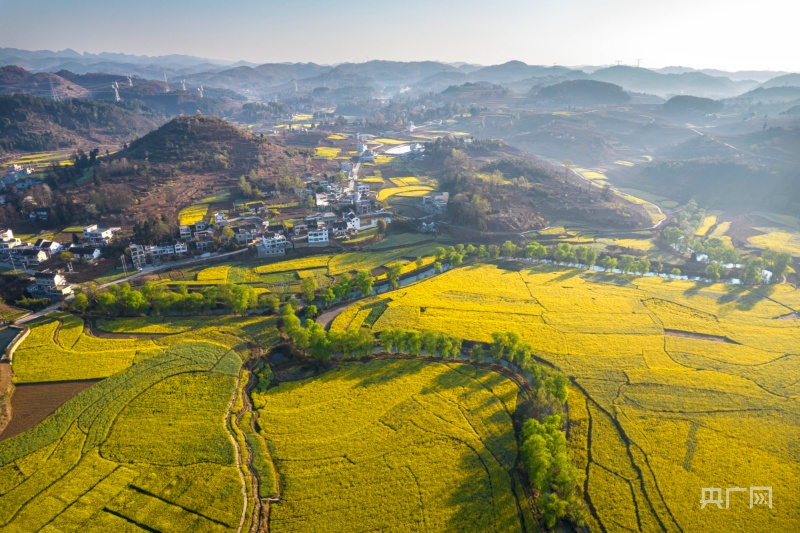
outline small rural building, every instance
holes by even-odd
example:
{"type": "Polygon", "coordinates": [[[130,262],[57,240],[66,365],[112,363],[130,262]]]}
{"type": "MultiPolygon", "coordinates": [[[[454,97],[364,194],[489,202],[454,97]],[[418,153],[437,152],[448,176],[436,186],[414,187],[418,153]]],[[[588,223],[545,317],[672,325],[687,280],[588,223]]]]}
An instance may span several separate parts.
{"type": "Polygon", "coordinates": [[[73,290],[61,273],[41,272],[36,272],[33,279],[34,283],[26,288],[27,292],[34,298],[42,298],[46,297],[56,300],[61,300],[73,294],[73,290]]]}

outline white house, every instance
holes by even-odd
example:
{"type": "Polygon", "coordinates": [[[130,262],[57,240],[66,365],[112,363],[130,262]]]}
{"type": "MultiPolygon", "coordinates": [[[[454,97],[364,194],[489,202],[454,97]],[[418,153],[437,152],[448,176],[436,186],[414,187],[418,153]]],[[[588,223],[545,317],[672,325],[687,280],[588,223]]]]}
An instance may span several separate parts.
{"type": "Polygon", "coordinates": [[[36,248],[32,246],[21,249],[15,249],[20,251],[16,254],[20,261],[25,267],[33,265],[38,265],[47,260],[48,256],[45,251],[36,248]]]}
{"type": "Polygon", "coordinates": [[[285,255],[285,250],[288,244],[284,235],[272,233],[269,233],[264,235],[261,241],[256,247],[257,254],[259,258],[264,258],[285,255]]]}
{"type": "Polygon", "coordinates": [[[121,228],[100,228],[96,223],[83,228],[83,238],[89,243],[93,245],[108,245],[113,239],[115,234],[119,232],[121,228]]]}
{"type": "Polygon", "coordinates": [[[308,240],[309,246],[327,246],[329,243],[329,236],[327,227],[319,229],[313,229],[308,231],[308,240]]]}
{"type": "Polygon", "coordinates": [[[73,289],[67,282],[63,275],[59,273],[41,272],[34,273],[34,283],[26,289],[34,297],[42,298],[46,297],[54,299],[63,299],[73,294],[73,289]]]}
{"type": "Polygon", "coordinates": [[[183,225],[179,226],[180,238],[185,239],[191,238],[192,234],[191,229],[188,225],[183,225]]]}
{"type": "Polygon", "coordinates": [[[88,246],[80,246],[72,245],[68,250],[74,257],[78,259],[91,260],[99,258],[101,254],[100,250],[96,248],[88,246]]]}

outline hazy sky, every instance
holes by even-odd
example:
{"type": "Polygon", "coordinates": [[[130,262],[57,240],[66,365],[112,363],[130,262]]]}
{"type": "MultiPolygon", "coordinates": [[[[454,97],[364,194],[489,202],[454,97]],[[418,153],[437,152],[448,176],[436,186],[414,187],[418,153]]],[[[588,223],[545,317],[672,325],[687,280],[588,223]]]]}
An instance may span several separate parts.
{"type": "Polygon", "coordinates": [[[367,0],[126,0],[0,0],[0,46],[33,49],[121,52],[146,55],[187,54],[210,58],[258,62],[311,61],[326,64],[370,59],[463,61],[490,65],[516,59],[532,64],[634,64],[639,57],[644,68],[680,65],[698,68],[800,70],[800,59],[797,54],[795,6],[787,0],[497,0],[401,0],[394,2],[367,0]]]}

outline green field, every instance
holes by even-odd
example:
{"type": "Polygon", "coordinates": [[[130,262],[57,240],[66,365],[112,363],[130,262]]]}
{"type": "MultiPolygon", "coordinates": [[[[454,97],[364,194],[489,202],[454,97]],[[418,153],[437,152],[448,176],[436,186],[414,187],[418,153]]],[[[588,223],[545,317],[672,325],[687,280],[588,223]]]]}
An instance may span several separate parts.
{"type": "MultiPolygon", "coordinates": [[[[533,347],[534,354],[575,380],[576,388],[569,400],[571,454],[588,476],[588,495],[596,511],[589,524],[591,531],[632,529],[646,531],[787,531],[800,529],[800,496],[793,486],[800,472],[795,443],[800,430],[800,383],[800,326],[796,321],[778,319],[800,307],[800,292],[787,284],[750,290],[728,285],[703,285],[659,278],[637,278],[544,267],[482,265],[461,268],[361,304],[384,310],[371,328],[376,332],[395,327],[442,332],[469,340],[492,342],[492,332],[512,329],[533,347]],[[723,512],[700,511],[701,487],[772,486],[775,499],[780,494],[781,506],[751,510],[743,503],[723,512]]],[[[362,327],[358,308],[336,318],[331,329],[362,327]]]]}
{"type": "Polygon", "coordinates": [[[387,360],[364,363],[347,363],[321,375],[305,380],[282,383],[254,396],[254,404],[259,410],[259,421],[274,451],[274,457],[284,486],[280,502],[270,506],[270,529],[274,531],[523,531],[516,504],[527,518],[530,514],[526,501],[515,494],[516,474],[512,472],[517,458],[517,445],[511,419],[516,407],[518,387],[500,375],[468,365],[387,360]]]}

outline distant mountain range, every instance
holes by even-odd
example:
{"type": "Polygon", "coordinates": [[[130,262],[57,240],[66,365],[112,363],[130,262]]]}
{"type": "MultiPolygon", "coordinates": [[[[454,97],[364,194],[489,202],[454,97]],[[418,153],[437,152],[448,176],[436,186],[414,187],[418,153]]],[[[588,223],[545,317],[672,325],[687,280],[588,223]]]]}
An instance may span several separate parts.
{"type": "MultiPolygon", "coordinates": [[[[403,62],[378,60],[361,63],[345,63],[334,65],[323,65],[312,63],[270,63],[259,65],[246,62],[225,62],[183,55],[171,55],[154,57],[109,53],[79,53],[72,50],[54,51],[30,51],[0,47],[0,65],[17,65],[34,74],[68,72],[78,75],[101,72],[113,76],[132,76],[161,82],[165,74],[173,85],[183,78],[194,84],[265,96],[296,93],[310,94],[314,89],[323,87],[334,90],[357,88],[356,94],[390,96],[402,92],[440,92],[451,86],[482,82],[503,86],[518,94],[527,94],[535,87],[541,88],[567,81],[584,79],[615,84],[628,92],[651,94],[665,99],[682,94],[718,99],[735,97],[760,87],[768,88],[790,86],[800,87],[800,74],[764,71],[746,71],[732,72],[710,69],[699,70],[676,66],[656,70],[622,65],[607,67],[582,67],[578,69],[562,66],[529,65],[520,61],[511,61],[499,65],[483,66],[471,64],[428,61],[403,62]]],[[[41,78],[36,90],[45,84],[49,90],[49,78],[41,78]]],[[[0,88],[8,93],[9,83],[0,88]]]]}

